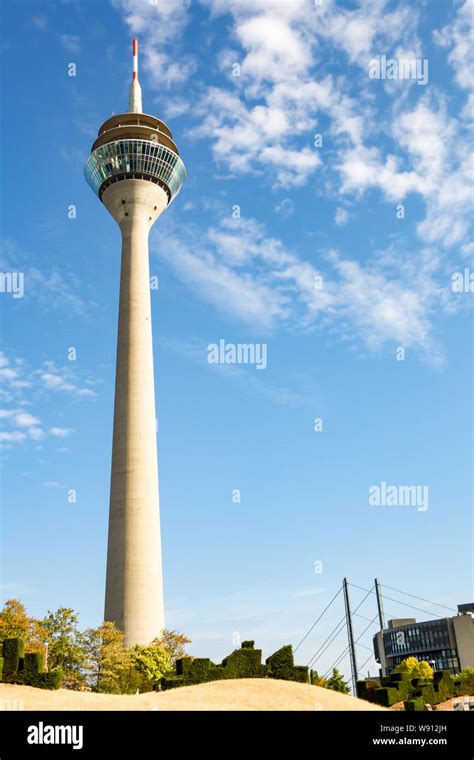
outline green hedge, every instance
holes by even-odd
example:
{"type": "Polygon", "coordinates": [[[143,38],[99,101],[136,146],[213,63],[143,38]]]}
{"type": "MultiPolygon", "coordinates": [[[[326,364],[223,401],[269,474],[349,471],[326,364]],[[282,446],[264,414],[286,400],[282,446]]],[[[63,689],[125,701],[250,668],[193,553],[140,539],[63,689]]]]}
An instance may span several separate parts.
{"type": "Polygon", "coordinates": [[[423,711],[425,704],[423,697],[417,697],[404,702],[406,712],[407,711],[423,711]]]}
{"type": "Polygon", "coordinates": [[[356,682],[356,694],[358,698],[365,699],[374,702],[375,700],[374,694],[375,690],[380,687],[379,681],[368,679],[366,680],[360,680],[356,682]]]}
{"type": "Polygon", "coordinates": [[[375,698],[375,702],[380,705],[385,707],[389,707],[401,701],[400,696],[398,689],[391,687],[382,687],[375,690],[374,694],[375,698]]]}
{"type": "Polygon", "coordinates": [[[22,639],[12,638],[3,641],[2,649],[3,657],[2,661],[3,667],[3,680],[7,682],[33,686],[38,688],[55,689],[60,688],[63,675],[60,669],[44,672],[44,654],[37,652],[25,653],[25,643],[22,639]]]}
{"type": "Polygon", "coordinates": [[[309,679],[309,671],[307,666],[294,666],[293,655],[291,644],[283,647],[268,658],[267,657],[266,663],[268,670],[268,676],[272,678],[302,682],[308,683],[309,679]]]}
{"type": "Polygon", "coordinates": [[[211,662],[209,658],[196,658],[192,660],[185,677],[188,684],[197,684],[206,682],[209,678],[210,666],[211,662]]]}
{"type": "Polygon", "coordinates": [[[458,674],[454,681],[454,688],[455,696],[459,696],[474,695],[474,673],[462,673],[458,674]]]}
{"type": "Polygon", "coordinates": [[[266,659],[266,664],[268,668],[268,675],[273,678],[287,680],[291,680],[294,664],[291,644],[283,647],[266,659]]]}
{"type": "Polygon", "coordinates": [[[179,676],[175,674],[170,674],[164,676],[159,683],[162,689],[166,690],[183,686],[188,684],[183,676],[179,676]]]}
{"type": "Polygon", "coordinates": [[[210,667],[208,681],[227,680],[234,677],[227,672],[227,668],[224,668],[220,666],[210,667]]]}
{"type": "Polygon", "coordinates": [[[292,680],[303,683],[308,683],[309,679],[308,666],[294,666],[293,670],[294,676],[292,680]]]}
{"type": "Polygon", "coordinates": [[[176,675],[180,676],[182,675],[186,675],[193,660],[193,657],[185,657],[176,660],[176,675]]]}
{"type": "Polygon", "coordinates": [[[25,654],[23,669],[21,673],[21,682],[27,685],[34,686],[39,686],[44,670],[44,654],[37,652],[25,654]]]}
{"type": "Polygon", "coordinates": [[[222,661],[222,667],[227,673],[226,678],[255,678],[262,677],[262,664],[261,666],[262,651],[251,648],[243,648],[233,652],[222,661]]]}
{"type": "Polygon", "coordinates": [[[254,648],[255,641],[244,641],[241,647],[225,657],[220,665],[216,665],[207,658],[194,658],[188,657],[177,659],[175,666],[175,670],[165,675],[159,682],[162,690],[211,681],[241,678],[261,678],[268,677],[307,683],[310,675],[307,666],[295,666],[293,660],[293,654],[291,645],[283,647],[268,658],[265,665],[261,663],[262,655],[262,650],[254,648]]]}
{"type": "MultiPolygon", "coordinates": [[[[432,679],[418,677],[411,679],[408,673],[394,673],[381,679],[381,688],[374,688],[374,681],[357,681],[356,686],[356,693],[360,698],[389,707],[399,701],[410,703],[410,709],[419,709],[419,707],[413,707],[412,703],[416,705],[427,704],[435,705],[457,695],[460,688],[460,678],[453,679],[448,670],[435,671],[432,679]]],[[[474,693],[474,673],[472,679],[472,693],[474,693]]],[[[472,674],[467,674],[466,681],[470,680],[472,674]]]]}
{"type": "Polygon", "coordinates": [[[411,690],[411,686],[410,681],[404,679],[400,681],[396,681],[392,682],[392,687],[397,689],[398,696],[398,701],[402,701],[409,698],[411,690]]]}
{"type": "Polygon", "coordinates": [[[409,683],[411,680],[411,675],[409,672],[405,671],[403,672],[397,673],[393,673],[388,677],[390,678],[392,682],[398,682],[405,681],[409,683]]]}
{"type": "Polygon", "coordinates": [[[427,683],[429,684],[424,684],[414,690],[410,696],[414,698],[421,697],[424,699],[425,703],[432,705],[436,704],[438,700],[435,693],[434,688],[432,683],[427,683]]]}
{"type": "Polygon", "coordinates": [[[433,678],[433,685],[437,698],[437,702],[442,702],[454,696],[455,696],[455,683],[448,671],[444,670],[435,671],[433,678]]]}
{"type": "Polygon", "coordinates": [[[40,688],[49,689],[60,689],[63,676],[62,670],[56,669],[39,674],[39,680],[36,685],[40,688]]]}
{"type": "Polygon", "coordinates": [[[2,680],[3,672],[3,667],[4,661],[3,657],[0,657],[0,681],[2,680]]]}
{"type": "Polygon", "coordinates": [[[23,668],[23,661],[25,649],[25,644],[24,640],[17,638],[10,638],[3,641],[2,652],[4,662],[3,665],[3,680],[7,682],[12,681],[23,668]]]}

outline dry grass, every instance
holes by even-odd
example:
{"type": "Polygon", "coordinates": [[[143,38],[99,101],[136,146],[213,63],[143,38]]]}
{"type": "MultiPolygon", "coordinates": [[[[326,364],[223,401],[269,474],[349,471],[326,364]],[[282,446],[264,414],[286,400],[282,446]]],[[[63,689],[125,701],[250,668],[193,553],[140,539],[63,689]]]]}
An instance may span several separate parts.
{"type": "Polygon", "coordinates": [[[156,710],[160,711],[189,710],[255,710],[259,711],[270,710],[335,710],[339,711],[354,710],[386,710],[368,702],[319,687],[299,683],[266,679],[236,679],[180,688],[160,693],[151,693],[139,695],[111,695],[63,690],[52,691],[23,686],[0,684],[0,709],[49,710],[156,710]]]}

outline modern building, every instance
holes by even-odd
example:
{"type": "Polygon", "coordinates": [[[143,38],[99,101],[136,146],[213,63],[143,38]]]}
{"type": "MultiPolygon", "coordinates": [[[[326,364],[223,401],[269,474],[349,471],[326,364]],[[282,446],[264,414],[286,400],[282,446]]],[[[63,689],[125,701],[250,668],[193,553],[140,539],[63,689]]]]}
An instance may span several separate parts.
{"type": "Polygon", "coordinates": [[[164,626],[164,612],[158,479],[148,240],[150,228],[180,191],[185,179],[185,168],[169,129],[164,122],[154,116],[143,113],[141,89],[138,80],[138,58],[137,41],[133,39],[133,70],[128,112],[111,116],[102,124],[84,168],[86,180],[119,226],[122,239],[121,268],[116,373],[105,607],[105,620],[114,622],[124,633],[126,646],[148,643],[159,635],[164,626]]]}
{"type": "Polygon", "coordinates": [[[434,669],[447,669],[453,674],[468,667],[474,667],[474,603],[458,605],[458,614],[452,617],[438,619],[417,623],[415,618],[393,619],[388,621],[388,628],[378,632],[373,639],[375,657],[381,666],[381,676],[389,675],[401,661],[412,655],[419,660],[428,661],[434,669]]]}

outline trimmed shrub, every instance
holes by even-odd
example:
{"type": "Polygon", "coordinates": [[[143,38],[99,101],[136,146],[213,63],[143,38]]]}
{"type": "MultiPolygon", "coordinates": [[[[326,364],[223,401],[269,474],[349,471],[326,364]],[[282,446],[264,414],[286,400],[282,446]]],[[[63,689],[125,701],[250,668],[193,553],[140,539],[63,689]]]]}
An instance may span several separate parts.
{"type": "Polygon", "coordinates": [[[432,682],[422,685],[414,690],[412,696],[416,698],[417,697],[422,697],[426,703],[433,705],[442,700],[436,698],[436,696],[432,682]]]}
{"type": "Polygon", "coordinates": [[[24,653],[25,643],[22,639],[13,638],[4,640],[2,649],[3,653],[3,680],[12,683],[17,683],[45,689],[58,689],[61,685],[63,674],[60,669],[44,672],[44,656],[41,652],[24,653]]]}
{"type": "Polygon", "coordinates": [[[38,674],[38,681],[35,685],[40,688],[49,689],[59,689],[61,685],[63,674],[60,669],[56,669],[38,674]]]}
{"type": "Polygon", "coordinates": [[[176,660],[176,675],[180,676],[182,675],[186,675],[193,660],[193,657],[184,657],[176,660]]]}
{"type": "Polygon", "coordinates": [[[411,674],[408,672],[404,671],[404,672],[391,673],[390,678],[392,682],[399,682],[404,681],[409,683],[411,680],[411,674]]]}
{"type": "Polygon", "coordinates": [[[43,675],[44,667],[44,654],[37,652],[25,654],[23,669],[18,678],[23,683],[26,685],[35,686],[39,686],[41,681],[41,675],[43,675]]]}
{"type": "Polygon", "coordinates": [[[415,677],[417,678],[413,678],[411,682],[413,687],[417,688],[421,687],[425,685],[431,684],[434,682],[430,679],[429,679],[422,677],[415,677]]]}
{"type": "Polygon", "coordinates": [[[436,671],[432,679],[419,677],[411,679],[408,672],[394,673],[381,679],[382,688],[378,689],[368,685],[375,682],[360,681],[356,683],[357,694],[360,698],[386,706],[390,706],[398,701],[411,702],[418,699],[422,699],[424,703],[434,705],[444,701],[455,695],[459,687],[459,678],[453,680],[449,671],[436,671]],[[388,690],[386,694],[383,689],[388,690]]]}
{"type": "Polygon", "coordinates": [[[307,666],[294,666],[293,670],[294,676],[292,680],[303,683],[309,683],[309,674],[307,666]]]}
{"type": "Polygon", "coordinates": [[[307,666],[295,666],[293,662],[293,655],[291,645],[283,647],[268,658],[266,665],[262,664],[262,650],[254,648],[254,641],[244,641],[241,648],[234,651],[222,660],[221,665],[215,665],[209,658],[196,658],[186,657],[176,660],[175,671],[168,672],[159,682],[162,689],[166,689],[218,680],[241,678],[258,678],[269,677],[308,683],[309,673],[307,666]]]}
{"type": "Polygon", "coordinates": [[[375,689],[374,695],[375,702],[382,706],[389,707],[395,704],[401,700],[399,693],[397,689],[392,687],[383,687],[375,689]]]}
{"type": "Polygon", "coordinates": [[[380,683],[374,680],[366,679],[368,680],[360,680],[356,682],[356,693],[357,697],[373,702],[375,701],[374,696],[375,689],[380,687],[380,683]]]}
{"type": "Polygon", "coordinates": [[[472,673],[470,668],[468,672],[463,672],[459,673],[454,681],[454,690],[455,696],[459,696],[474,695],[474,670],[472,673]]]}
{"type": "Polygon", "coordinates": [[[210,667],[209,672],[208,681],[223,680],[234,678],[231,676],[227,673],[227,669],[220,666],[210,667]]]}
{"type": "Polygon", "coordinates": [[[222,662],[222,667],[227,673],[226,678],[249,678],[262,677],[262,666],[261,664],[262,650],[256,650],[252,648],[245,648],[236,650],[226,657],[222,662]]]}
{"type": "Polygon", "coordinates": [[[454,682],[448,670],[441,670],[434,673],[433,682],[434,689],[436,696],[438,702],[442,702],[454,696],[455,692],[455,687],[454,682]]]}
{"type": "Polygon", "coordinates": [[[268,667],[268,675],[273,678],[277,678],[285,680],[292,680],[293,670],[294,665],[292,649],[291,645],[286,645],[265,660],[268,667]]]}
{"type": "Polygon", "coordinates": [[[185,679],[188,684],[197,684],[206,682],[209,678],[210,666],[211,662],[209,658],[194,658],[186,673],[185,679]]]}
{"type": "Polygon", "coordinates": [[[417,697],[404,702],[406,712],[407,711],[423,711],[425,704],[423,697],[417,697]]]}
{"type": "Polygon", "coordinates": [[[398,695],[398,701],[402,701],[408,699],[411,691],[411,686],[408,680],[402,680],[397,682],[396,681],[392,682],[392,687],[396,688],[398,695]]]}
{"type": "Polygon", "coordinates": [[[2,680],[3,674],[3,665],[4,661],[3,657],[0,657],[0,681],[2,680]]]}
{"type": "Polygon", "coordinates": [[[307,666],[294,666],[293,654],[291,645],[286,645],[269,657],[266,661],[268,677],[285,680],[289,680],[308,683],[309,678],[309,671],[307,666]]]}
{"type": "Polygon", "coordinates": [[[3,681],[12,681],[23,668],[23,662],[25,646],[24,640],[17,638],[4,639],[3,644],[2,651],[4,663],[3,664],[3,681]]]}
{"type": "Polygon", "coordinates": [[[183,676],[179,676],[175,674],[171,674],[165,676],[161,679],[159,683],[164,691],[165,690],[180,687],[188,684],[183,676]]]}

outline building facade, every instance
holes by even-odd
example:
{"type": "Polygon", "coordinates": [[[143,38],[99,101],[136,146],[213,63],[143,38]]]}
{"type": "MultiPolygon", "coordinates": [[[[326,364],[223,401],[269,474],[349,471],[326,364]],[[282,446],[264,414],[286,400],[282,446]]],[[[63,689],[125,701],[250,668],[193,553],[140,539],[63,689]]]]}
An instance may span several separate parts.
{"type": "Polygon", "coordinates": [[[474,603],[458,605],[458,614],[452,617],[420,622],[413,618],[388,620],[388,628],[378,632],[373,639],[375,658],[380,663],[382,676],[388,675],[407,657],[413,657],[430,663],[435,670],[444,669],[454,674],[468,667],[474,667],[474,603]]]}

